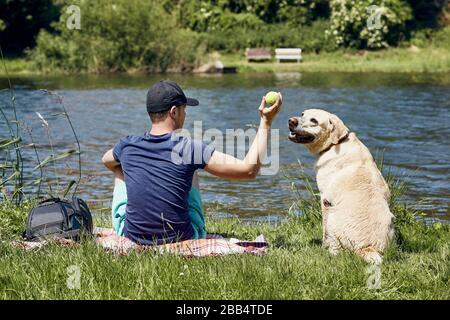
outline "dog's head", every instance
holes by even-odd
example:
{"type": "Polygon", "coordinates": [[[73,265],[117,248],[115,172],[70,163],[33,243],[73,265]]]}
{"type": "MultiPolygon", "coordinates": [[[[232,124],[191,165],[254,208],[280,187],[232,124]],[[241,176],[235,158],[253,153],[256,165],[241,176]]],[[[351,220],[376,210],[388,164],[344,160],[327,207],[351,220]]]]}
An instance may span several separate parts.
{"type": "Polygon", "coordinates": [[[289,139],[294,142],[304,144],[312,153],[316,154],[334,144],[338,144],[340,140],[348,134],[348,129],[340,119],[335,115],[324,110],[316,109],[307,109],[298,117],[293,117],[288,120],[290,133],[289,134],[289,139]]]}

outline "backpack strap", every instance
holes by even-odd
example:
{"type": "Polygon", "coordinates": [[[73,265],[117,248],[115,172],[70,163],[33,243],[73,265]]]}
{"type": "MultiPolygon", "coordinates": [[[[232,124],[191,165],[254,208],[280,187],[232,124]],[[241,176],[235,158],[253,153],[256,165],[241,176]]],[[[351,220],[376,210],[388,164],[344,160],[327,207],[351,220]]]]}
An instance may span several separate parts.
{"type": "Polygon", "coordinates": [[[92,216],[88,206],[85,201],[73,195],[72,199],[72,203],[75,210],[77,214],[83,218],[83,223],[85,223],[84,227],[91,233],[93,232],[93,227],[92,216]]]}
{"type": "Polygon", "coordinates": [[[54,202],[52,203],[61,202],[61,199],[58,197],[53,197],[55,198],[51,198],[43,200],[38,203],[38,205],[46,203],[54,202]]]}

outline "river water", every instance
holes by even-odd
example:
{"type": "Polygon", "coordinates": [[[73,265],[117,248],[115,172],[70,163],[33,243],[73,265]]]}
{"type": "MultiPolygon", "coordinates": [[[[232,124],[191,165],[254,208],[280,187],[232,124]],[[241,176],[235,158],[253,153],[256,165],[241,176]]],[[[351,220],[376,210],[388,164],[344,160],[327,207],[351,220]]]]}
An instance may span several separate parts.
{"type": "MultiPolygon", "coordinates": [[[[244,219],[278,219],[285,216],[293,202],[292,183],[302,192],[304,185],[300,178],[300,164],[313,179],[313,158],[303,146],[288,141],[287,119],[309,108],[322,108],[338,115],[375,155],[384,154],[384,170],[401,178],[407,185],[404,201],[412,203],[432,217],[450,221],[449,201],[450,171],[450,78],[449,74],[435,75],[301,73],[280,73],[251,75],[215,75],[203,76],[181,75],[151,76],[137,75],[16,77],[11,79],[15,87],[15,100],[18,118],[31,129],[42,162],[52,146],[57,155],[74,147],[74,139],[67,121],[61,115],[61,106],[55,98],[38,90],[49,89],[61,94],[81,144],[83,176],[79,191],[84,198],[100,202],[107,206],[112,193],[112,178],[101,162],[102,155],[124,135],[142,133],[149,129],[150,123],[145,108],[146,88],[160,78],[169,78],[179,82],[188,95],[200,100],[201,106],[187,109],[186,128],[193,131],[194,121],[201,121],[203,130],[217,129],[225,133],[227,129],[248,129],[258,123],[258,107],[262,96],[269,90],[282,91],[284,99],[283,107],[272,127],[279,130],[279,170],[273,174],[261,176],[253,181],[233,181],[216,178],[204,172],[200,173],[202,193],[207,210],[219,216],[238,216],[244,219]],[[46,130],[36,113],[40,113],[49,123],[50,131],[46,130]]],[[[68,180],[77,178],[76,156],[57,163],[56,168],[49,164],[44,175],[51,178],[56,173],[61,179],[52,181],[53,189],[63,189],[68,180]]],[[[23,149],[27,175],[36,177],[39,170],[30,171],[36,164],[33,148],[23,149]]],[[[13,117],[9,92],[3,89],[0,93],[1,106],[9,118],[13,117]]],[[[8,135],[5,121],[0,119],[0,131],[2,138],[8,135]]],[[[269,159],[273,165],[277,159],[273,142],[269,159]]],[[[25,141],[30,141],[23,124],[21,130],[25,141]]],[[[7,87],[6,79],[0,78],[1,89],[7,87]]]]}

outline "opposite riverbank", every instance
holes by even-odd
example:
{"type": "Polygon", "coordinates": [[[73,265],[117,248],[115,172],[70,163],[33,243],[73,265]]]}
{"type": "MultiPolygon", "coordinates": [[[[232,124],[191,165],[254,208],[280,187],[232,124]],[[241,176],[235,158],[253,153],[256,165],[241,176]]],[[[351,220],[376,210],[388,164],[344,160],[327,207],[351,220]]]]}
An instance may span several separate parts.
{"type": "MultiPolygon", "coordinates": [[[[205,57],[204,61],[211,61],[212,57],[219,59],[227,66],[237,67],[239,73],[243,73],[298,72],[338,72],[361,73],[365,72],[392,73],[450,73],[450,51],[443,48],[425,48],[421,49],[414,47],[409,48],[395,48],[378,51],[338,51],[331,53],[323,53],[319,54],[309,53],[303,53],[303,62],[299,63],[282,62],[284,63],[268,62],[247,62],[243,53],[231,54],[213,54],[209,57],[205,57]]],[[[13,76],[20,75],[65,74],[60,70],[53,70],[50,72],[43,72],[35,68],[33,61],[23,58],[6,58],[5,64],[9,74],[13,76]]],[[[0,76],[6,76],[4,65],[0,69],[0,76]]],[[[133,70],[128,73],[137,73],[142,72],[139,70],[133,70]]]]}
{"type": "Polygon", "coordinates": [[[250,73],[255,72],[351,72],[359,73],[366,72],[401,73],[446,73],[450,72],[450,51],[442,48],[431,48],[421,49],[412,47],[415,49],[407,48],[400,48],[388,49],[380,51],[351,51],[347,52],[341,51],[317,54],[307,53],[303,54],[303,61],[300,63],[288,63],[264,62],[260,63],[248,62],[240,55],[224,55],[223,58],[224,65],[232,65],[238,67],[240,72],[246,72],[250,73]]]}

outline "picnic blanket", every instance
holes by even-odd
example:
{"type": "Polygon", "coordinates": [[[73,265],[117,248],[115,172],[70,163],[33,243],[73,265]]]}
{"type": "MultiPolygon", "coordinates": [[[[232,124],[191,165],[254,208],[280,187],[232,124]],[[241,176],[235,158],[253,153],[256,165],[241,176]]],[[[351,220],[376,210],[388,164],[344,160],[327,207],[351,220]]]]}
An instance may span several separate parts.
{"type": "MultiPolygon", "coordinates": [[[[138,251],[151,250],[161,253],[167,253],[180,255],[188,257],[197,257],[214,256],[234,254],[243,254],[245,253],[257,255],[263,255],[267,253],[268,244],[263,235],[258,236],[254,241],[243,241],[238,239],[230,238],[226,239],[218,235],[213,235],[209,234],[205,239],[188,240],[179,242],[153,246],[144,246],[136,244],[127,238],[116,234],[113,229],[107,228],[98,228],[94,228],[95,242],[107,250],[116,254],[125,255],[134,250],[138,251]]],[[[27,250],[36,249],[41,248],[49,243],[50,241],[45,240],[40,242],[22,241],[13,241],[13,246],[27,250]]],[[[64,246],[75,246],[78,244],[74,241],[65,239],[58,239],[57,242],[64,246]]]]}

